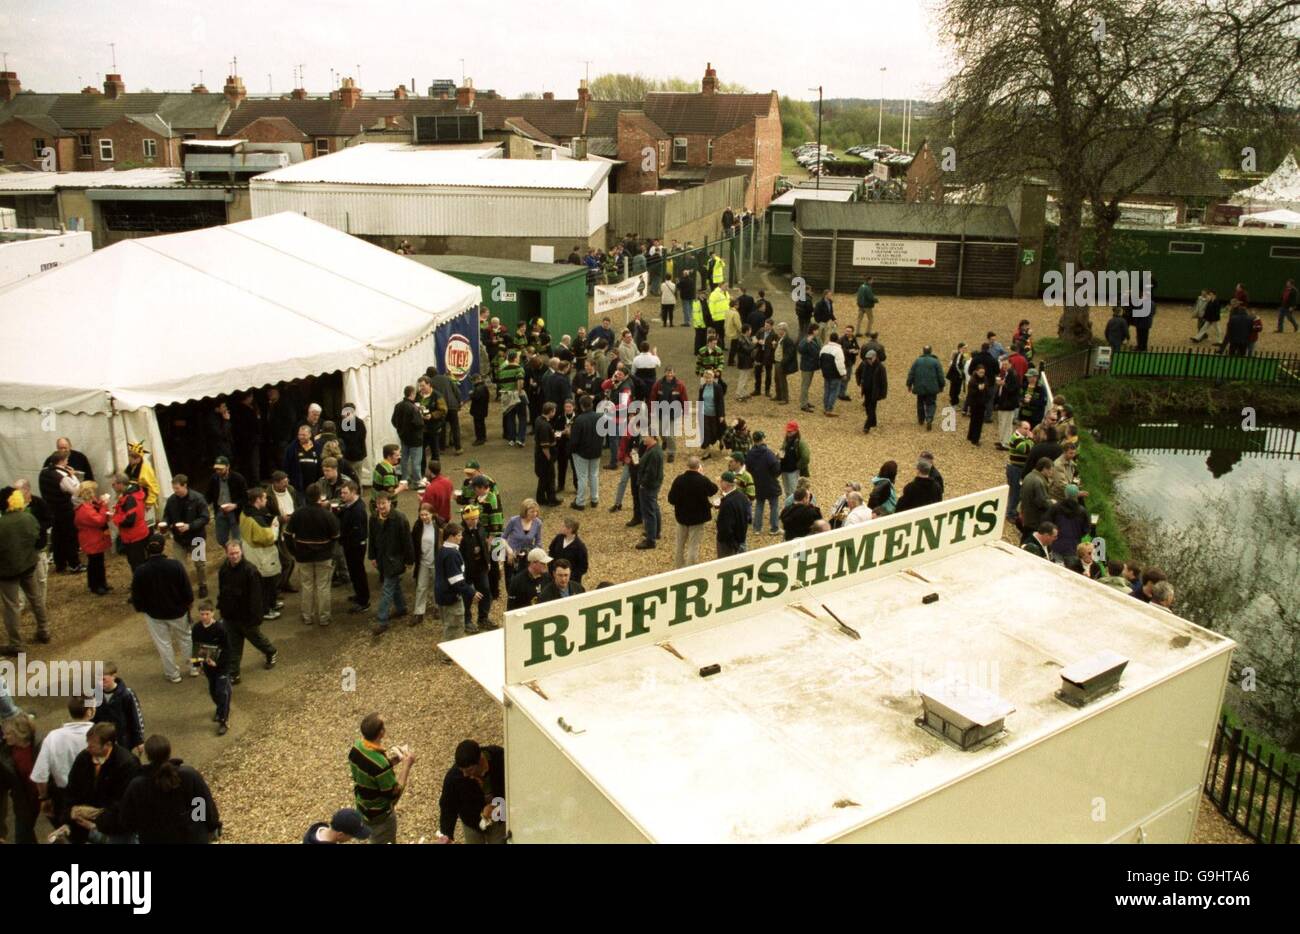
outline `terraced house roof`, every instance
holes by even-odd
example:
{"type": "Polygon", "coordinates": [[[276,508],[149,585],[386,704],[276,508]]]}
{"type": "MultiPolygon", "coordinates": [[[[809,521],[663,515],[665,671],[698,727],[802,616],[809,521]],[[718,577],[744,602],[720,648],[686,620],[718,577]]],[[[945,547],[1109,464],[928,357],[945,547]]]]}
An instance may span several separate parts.
{"type": "Polygon", "coordinates": [[[98,94],[47,94],[23,93],[0,105],[0,124],[11,117],[44,117],[65,130],[100,129],[128,116],[145,114],[159,117],[174,130],[209,130],[219,132],[231,108],[224,96],[215,94],[165,93],[126,93],[113,98],[98,94]]]}
{"type": "Polygon", "coordinates": [[[642,110],[658,125],[671,134],[720,136],[750,122],[757,117],[767,116],[775,104],[775,92],[756,94],[717,94],[662,92],[654,92],[647,95],[642,110]]]}

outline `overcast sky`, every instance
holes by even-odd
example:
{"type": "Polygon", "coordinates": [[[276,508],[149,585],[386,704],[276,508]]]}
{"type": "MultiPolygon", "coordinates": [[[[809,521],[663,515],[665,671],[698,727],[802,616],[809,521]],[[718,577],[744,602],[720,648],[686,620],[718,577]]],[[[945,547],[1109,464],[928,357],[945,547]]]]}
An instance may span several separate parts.
{"type": "Polygon", "coordinates": [[[551,90],[559,97],[573,97],[589,58],[592,77],[605,72],[639,72],[648,76],[701,78],[706,61],[712,61],[721,80],[738,82],[755,91],[773,89],[793,97],[816,99],[807,89],[822,84],[827,97],[879,97],[881,65],[887,68],[885,95],[927,97],[942,78],[945,58],[925,14],[933,0],[828,0],[806,7],[749,2],[694,2],[542,4],[532,0],[474,0],[458,3],[364,3],[351,0],[193,2],[189,0],[130,0],[124,3],[87,3],[83,0],[6,0],[0,8],[0,47],[26,90],[72,91],[87,83],[99,86],[111,66],[110,42],[128,90],[186,90],[202,77],[209,89],[218,91],[234,56],[250,93],[283,92],[291,88],[294,65],[305,64],[306,88],[324,93],[330,86],[330,67],[355,77],[359,67],[363,91],[389,90],[414,78],[422,95],[433,77],[461,78],[461,61],[477,87],[494,88],[506,96],[551,90]],[[785,11],[774,21],[759,12],[773,8],[785,11]],[[584,12],[580,19],[559,14],[565,8],[584,12]],[[473,14],[461,17],[445,11],[460,8],[473,14]]]}

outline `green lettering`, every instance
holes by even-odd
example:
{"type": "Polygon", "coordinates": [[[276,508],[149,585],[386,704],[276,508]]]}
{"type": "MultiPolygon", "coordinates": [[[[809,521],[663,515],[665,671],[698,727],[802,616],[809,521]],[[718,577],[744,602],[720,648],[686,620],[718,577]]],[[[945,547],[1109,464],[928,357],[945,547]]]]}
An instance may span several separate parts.
{"type": "Polygon", "coordinates": [[[934,517],[918,518],[915,522],[916,534],[916,546],[913,553],[919,553],[926,550],[935,550],[939,548],[943,522],[947,515],[941,515],[934,517]],[[922,547],[922,539],[924,539],[924,547],[922,547]]]}
{"type": "Polygon", "coordinates": [[[615,622],[617,610],[621,608],[622,600],[617,600],[584,608],[580,611],[585,623],[585,640],[579,648],[580,652],[603,645],[608,645],[621,639],[621,627],[615,622]],[[609,629],[608,635],[603,633],[609,629]]]}
{"type": "Polygon", "coordinates": [[[766,559],[759,567],[757,577],[760,585],[771,585],[775,589],[768,590],[760,586],[758,593],[758,600],[772,599],[784,593],[788,586],[788,554],[766,559]]]}
{"type": "Polygon", "coordinates": [[[809,560],[810,552],[805,552],[801,555],[798,575],[799,579],[804,586],[812,586],[831,579],[831,575],[828,569],[828,554],[833,545],[827,544],[810,550],[815,556],[815,562],[809,560]],[[807,574],[810,564],[815,566],[816,574],[811,580],[807,579],[807,574]]]}
{"type": "Polygon", "coordinates": [[[665,602],[667,598],[667,588],[662,588],[652,591],[641,593],[626,599],[631,607],[631,623],[625,635],[625,639],[648,634],[650,630],[645,621],[655,619],[657,607],[649,605],[652,599],[660,603],[665,602]]]}
{"type": "Polygon", "coordinates": [[[673,585],[675,609],[674,616],[669,622],[670,627],[696,618],[707,616],[709,609],[707,601],[704,596],[708,589],[708,583],[706,579],[693,579],[673,585]],[[688,604],[693,607],[693,612],[688,613],[687,608],[688,604]]]}
{"type": "Polygon", "coordinates": [[[722,585],[722,600],[716,608],[719,612],[746,605],[753,601],[753,590],[744,585],[753,578],[753,566],[745,566],[722,572],[718,575],[722,585]],[[744,599],[735,599],[742,596],[744,599]]]}
{"type": "Polygon", "coordinates": [[[987,535],[996,527],[998,520],[997,500],[987,500],[979,505],[976,515],[977,522],[976,529],[976,535],[987,535]]]}
{"type": "Polygon", "coordinates": [[[565,657],[573,651],[573,643],[565,637],[569,622],[568,616],[559,615],[525,623],[524,628],[529,632],[531,643],[531,655],[525,663],[525,667],[548,661],[556,657],[565,657]],[[546,647],[549,642],[554,648],[553,655],[548,653],[546,647]],[[546,630],[551,626],[551,632],[546,630]]]}
{"type": "Polygon", "coordinates": [[[964,528],[966,520],[974,516],[975,510],[975,506],[968,506],[961,509],[955,510],[947,515],[955,517],[957,525],[955,533],[950,544],[955,544],[965,540],[967,536],[964,528]]]}
{"type": "Polygon", "coordinates": [[[886,532],[886,546],[884,558],[884,563],[889,563],[904,558],[908,555],[910,547],[906,542],[907,534],[912,527],[911,522],[892,528],[886,532]]]}
{"type": "Polygon", "coordinates": [[[872,557],[874,545],[879,533],[873,531],[855,539],[842,540],[836,543],[836,547],[839,553],[836,577],[857,573],[859,569],[868,570],[876,565],[872,557]]]}

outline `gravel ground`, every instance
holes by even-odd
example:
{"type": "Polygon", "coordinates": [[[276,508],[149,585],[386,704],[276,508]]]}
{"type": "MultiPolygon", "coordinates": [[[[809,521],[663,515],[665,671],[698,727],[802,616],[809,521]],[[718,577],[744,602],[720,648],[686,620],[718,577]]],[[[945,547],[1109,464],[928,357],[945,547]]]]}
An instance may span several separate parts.
{"type": "MultiPolygon", "coordinates": [[[[411,788],[399,807],[399,839],[412,843],[436,831],[438,793],[456,743],[469,735],[483,742],[502,742],[502,723],[495,702],[456,667],[439,663],[435,649],[439,631],[436,621],[416,629],[397,624],[383,639],[374,639],[356,617],[340,616],[329,630],[303,632],[296,620],[297,597],[289,595],[284,618],[266,628],[283,649],[278,671],[247,673],[236,695],[230,735],[217,741],[201,711],[209,709],[199,685],[187,686],[183,705],[160,699],[168,690],[137,618],[121,603],[127,584],[125,561],[109,562],[116,594],[99,600],[85,592],[81,578],[51,578],[53,643],[44,654],[65,656],[80,642],[93,657],[132,657],[146,672],[129,679],[152,715],[149,728],[168,731],[176,753],[206,771],[221,808],[228,842],[293,842],[310,823],[351,802],[346,755],[362,715],[378,709],[387,719],[389,741],[411,744],[417,755],[411,788]],[[348,668],[355,674],[355,688],[348,689],[348,668]]],[[[812,449],[813,492],[827,510],[850,479],[867,483],[882,461],[896,459],[904,480],[921,449],[934,453],[950,498],[1003,483],[1003,458],[988,435],[979,449],[966,442],[964,419],[945,432],[938,418],[932,433],[915,424],[914,401],[904,388],[907,368],[926,342],[944,362],[958,339],[976,346],[991,329],[1006,343],[1020,318],[1028,318],[1039,335],[1053,335],[1057,311],[1032,300],[968,300],[882,297],[874,322],[888,353],[889,396],[879,409],[880,428],[863,437],[861,402],[840,403],[841,418],[799,413],[797,399],[785,407],[763,398],[728,403],[727,411],[779,442],[787,419],[797,420],[812,449]]],[[[627,528],[630,500],[620,514],[607,512],[617,472],[601,471],[601,509],[575,513],[562,507],[544,510],[544,542],[558,531],[560,517],[577,514],[592,557],[588,586],[604,579],[617,582],[671,569],[672,513],[664,509],[669,546],[646,552],[630,550],[641,530],[627,528]]],[[[505,447],[495,409],[489,420],[489,445],[468,450],[500,484],[507,518],[533,490],[532,452],[505,447]]],[[[654,325],[650,342],[683,374],[692,373],[690,328],[660,329],[657,303],[645,302],[641,311],[654,325]]],[[[1157,316],[1152,344],[1185,343],[1190,319],[1181,308],[1167,308],[1157,316]]],[[[1244,840],[1203,801],[1195,838],[1199,843],[1244,840]]],[[[786,280],[756,276],[750,286],[767,288],[779,320],[795,321],[786,280]]],[[[1267,332],[1261,349],[1300,350],[1300,338],[1267,332]]],[[[852,294],[836,297],[842,315],[855,314],[852,294]]],[[[668,467],[664,488],[685,465],[681,455],[668,467]]],[[[716,456],[704,466],[714,478],[726,467],[716,456]]],[[[406,494],[399,505],[413,516],[415,496],[406,494]]],[[[701,559],[714,558],[714,542],[706,537],[701,559]]],[[[821,396],[818,377],[812,395],[821,396]]]]}

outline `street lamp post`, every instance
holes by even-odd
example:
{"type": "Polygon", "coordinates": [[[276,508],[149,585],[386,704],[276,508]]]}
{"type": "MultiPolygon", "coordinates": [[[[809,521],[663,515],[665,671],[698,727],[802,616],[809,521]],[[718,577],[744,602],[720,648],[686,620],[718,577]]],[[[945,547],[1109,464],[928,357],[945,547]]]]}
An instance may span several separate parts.
{"type": "Polygon", "coordinates": [[[822,152],[821,148],[822,140],[822,112],[823,90],[822,86],[819,86],[815,89],[818,93],[818,106],[817,137],[816,141],[817,147],[817,156],[816,160],[817,174],[815,177],[815,188],[820,191],[820,180],[823,167],[822,152]]]}
{"type": "Polygon", "coordinates": [[[883,139],[883,115],[884,87],[886,67],[883,66],[879,69],[881,74],[881,92],[879,113],[878,120],[878,137],[877,146],[881,146],[883,139]]]}

